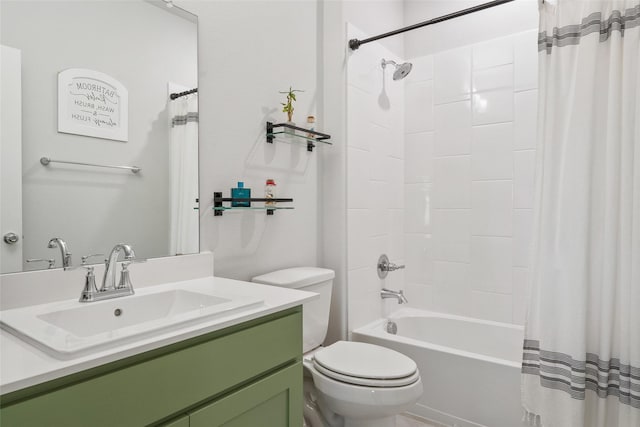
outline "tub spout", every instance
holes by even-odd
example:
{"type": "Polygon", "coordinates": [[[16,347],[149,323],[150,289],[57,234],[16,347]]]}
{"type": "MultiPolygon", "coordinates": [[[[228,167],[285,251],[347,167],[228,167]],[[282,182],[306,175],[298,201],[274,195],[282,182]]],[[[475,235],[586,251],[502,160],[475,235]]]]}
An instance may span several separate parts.
{"type": "Polygon", "coordinates": [[[397,299],[399,304],[409,303],[408,302],[408,301],[404,295],[402,290],[396,291],[391,290],[389,289],[383,288],[380,293],[382,299],[391,298],[395,298],[397,299]]]}

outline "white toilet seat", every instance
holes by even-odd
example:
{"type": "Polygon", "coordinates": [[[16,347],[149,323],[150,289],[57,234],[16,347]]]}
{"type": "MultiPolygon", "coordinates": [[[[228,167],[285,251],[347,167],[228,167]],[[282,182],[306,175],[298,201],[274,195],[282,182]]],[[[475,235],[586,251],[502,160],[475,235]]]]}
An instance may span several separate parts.
{"type": "Polygon", "coordinates": [[[395,379],[376,379],[355,377],[338,373],[326,368],[319,364],[314,359],[314,368],[322,374],[334,380],[346,383],[360,386],[381,388],[392,387],[400,387],[410,385],[417,381],[420,377],[417,371],[408,377],[395,379]]]}
{"type": "Polygon", "coordinates": [[[376,345],[358,342],[340,341],[315,353],[313,357],[313,365],[318,372],[334,380],[350,384],[368,387],[401,387],[415,383],[420,378],[417,366],[413,360],[396,351],[376,345]]]}

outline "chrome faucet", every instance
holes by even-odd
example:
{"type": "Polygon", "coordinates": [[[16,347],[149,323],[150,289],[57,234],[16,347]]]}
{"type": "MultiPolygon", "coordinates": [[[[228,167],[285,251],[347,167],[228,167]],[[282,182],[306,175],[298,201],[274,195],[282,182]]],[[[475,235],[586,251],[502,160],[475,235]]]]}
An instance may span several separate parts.
{"type": "Polygon", "coordinates": [[[71,257],[72,253],[68,252],[68,248],[67,244],[63,239],[58,237],[54,237],[49,240],[47,248],[59,248],[61,252],[62,263],[62,267],[66,269],[71,266],[71,257]]]}
{"type": "Polygon", "coordinates": [[[79,300],[81,302],[90,302],[97,301],[135,294],[129,275],[128,267],[135,258],[135,254],[130,245],[124,244],[118,244],[112,250],[109,256],[105,261],[105,270],[101,287],[98,291],[95,281],[94,270],[95,266],[91,265],[86,265],[87,260],[92,257],[105,257],[101,254],[98,254],[82,257],[82,267],[87,268],[87,274],[85,278],[85,284],[79,300]],[[120,281],[116,287],[115,268],[116,270],[118,256],[121,251],[124,252],[125,256],[120,277],[120,281]]]}
{"type": "Polygon", "coordinates": [[[380,293],[382,299],[391,298],[397,298],[397,300],[399,304],[408,303],[408,301],[404,295],[402,290],[396,291],[385,288],[383,288],[380,293]]]}
{"type": "MultiPolygon", "coordinates": [[[[105,271],[101,289],[100,287],[100,292],[111,291],[111,290],[122,289],[131,282],[128,279],[128,270],[126,269],[132,260],[135,259],[135,254],[130,245],[124,244],[119,244],[115,245],[105,263],[105,271]],[[124,276],[126,271],[126,281],[124,284],[121,275],[121,281],[117,287],[116,286],[115,267],[116,269],[117,259],[120,251],[123,251],[125,255],[125,263],[123,263],[123,274],[124,276]]],[[[133,293],[133,289],[131,287],[131,294],[133,293]]]]}

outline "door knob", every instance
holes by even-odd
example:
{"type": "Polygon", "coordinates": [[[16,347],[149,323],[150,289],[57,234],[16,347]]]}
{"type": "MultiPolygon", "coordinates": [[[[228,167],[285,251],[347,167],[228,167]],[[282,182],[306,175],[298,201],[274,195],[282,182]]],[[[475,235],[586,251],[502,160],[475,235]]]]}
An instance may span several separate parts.
{"type": "Polygon", "coordinates": [[[11,245],[17,243],[19,240],[19,236],[16,234],[12,232],[8,232],[10,233],[7,233],[3,236],[4,242],[11,245]]]}

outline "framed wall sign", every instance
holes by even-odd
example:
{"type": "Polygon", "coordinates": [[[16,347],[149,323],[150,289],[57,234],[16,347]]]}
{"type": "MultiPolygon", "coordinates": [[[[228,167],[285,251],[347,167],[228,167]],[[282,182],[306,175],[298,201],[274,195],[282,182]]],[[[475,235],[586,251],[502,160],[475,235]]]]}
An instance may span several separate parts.
{"type": "Polygon", "coordinates": [[[87,69],[71,68],[58,73],[58,131],[61,132],[122,141],[128,141],[128,91],[120,82],[108,75],[97,71],[87,69]]]}

